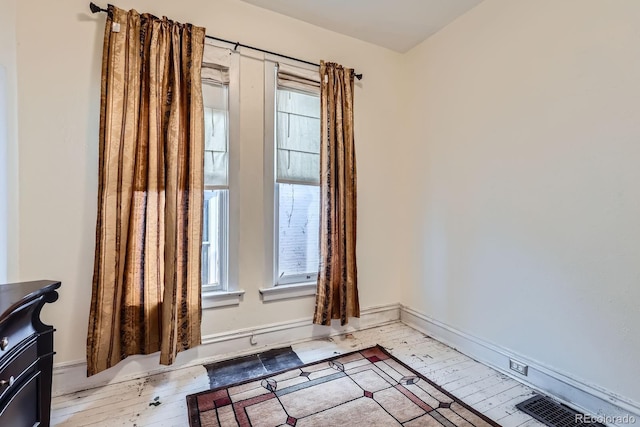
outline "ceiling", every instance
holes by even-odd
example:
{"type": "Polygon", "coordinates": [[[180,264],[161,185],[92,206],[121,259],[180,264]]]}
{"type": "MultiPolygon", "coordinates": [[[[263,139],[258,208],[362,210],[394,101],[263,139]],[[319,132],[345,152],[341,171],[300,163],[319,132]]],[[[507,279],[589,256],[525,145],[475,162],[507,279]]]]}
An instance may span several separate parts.
{"type": "Polygon", "coordinates": [[[483,0],[242,0],[248,3],[276,12],[346,35],[400,52],[406,52],[481,2],[483,0]]]}

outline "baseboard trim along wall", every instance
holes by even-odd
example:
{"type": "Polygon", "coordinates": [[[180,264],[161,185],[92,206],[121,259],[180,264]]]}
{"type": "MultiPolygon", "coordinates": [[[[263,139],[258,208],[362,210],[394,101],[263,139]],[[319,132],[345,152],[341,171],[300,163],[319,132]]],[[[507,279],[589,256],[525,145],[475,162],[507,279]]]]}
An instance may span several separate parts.
{"type": "Polygon", "coordinates": [[[604,389],[590,384],[508,350],[461,331],[406,306],[401,306],[401,321],[406,324],[428,335],[470,357],[495,369],[506,375],[515,379],[559,401],[591,415],[613,417],[633,416],[640,420],[640,405],[604,389]],[[517,373],[509,369],[509,358],[515,359],[528,365],[528,372],[526,376],[517,373]]]}
{"type": "Polygon", "coordinates": [[[88,378],[86,376],[87,365],[85,361],[64,362],[55,364],[53,371],[53,397],[139,378],[183,368],[209,363],[219,360],[255,353],[280,346],[285,346],[313,339],[323,338],[375,327],[400,320],[400,304],[391,304],[362,309],[360,319],[353,319],[343,327],[336,321],[331,327],[314,325],[311,317],[302,319],[243,329],[205,336],[202,339],[202,345],[179,354],[174,364],[170,366],[159,365],[158,353],[145,356],[131,356],[113,368],[88,378]]]}

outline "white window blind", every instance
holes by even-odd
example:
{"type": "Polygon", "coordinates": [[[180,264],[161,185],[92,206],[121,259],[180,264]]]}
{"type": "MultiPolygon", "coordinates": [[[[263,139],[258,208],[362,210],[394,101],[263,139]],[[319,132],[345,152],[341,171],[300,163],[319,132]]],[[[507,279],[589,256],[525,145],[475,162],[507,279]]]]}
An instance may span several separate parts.
{"type": "Polygon", "coordinates": [[[221,48],[213,45],[207,40],[204,47],[202,69],[202,80],[207,83],[214,83],[226,85],[229,84],[229,70],[231,62],[231,51],[225,48],[221,48]]]}
{"type": "Polygon", "coordinates": [[[230,53],[229,49],[220,48],[209,44],[205,44],[202,68],[204,114],[205,126],[204,181],[206,190],[223,189],[228,188],[228,152],[229,119],[228,96],[230,53]]]}
{"type": "Polygon", "coordinates": [[[320,95],[320,78],[318,70],[310,70],[297,67],[286,64],[280,63],[277,70],[277,77],[278,87],[292,89],[315,94],[320,95]]]}
{"type": "Polygon", "coordinates": [[[278,70],[278,87],[276,99],[276,127],[277,169],[276,182],[281,183],[319,185],[320,137],[320,122],[319,75],[317,71],[311,71],[279,63],[278,70]]]}

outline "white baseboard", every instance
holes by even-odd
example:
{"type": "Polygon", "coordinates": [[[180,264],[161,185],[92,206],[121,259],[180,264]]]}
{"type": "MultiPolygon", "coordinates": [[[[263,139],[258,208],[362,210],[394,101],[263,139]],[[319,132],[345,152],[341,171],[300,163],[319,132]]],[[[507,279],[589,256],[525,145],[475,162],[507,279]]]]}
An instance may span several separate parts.
{"type": "Polygon", "coordinates": [[[630,415],[640,419],[640,408],[639,404],[602,388],[588,383],[506,349],[490,343],[454,328],[406,306],[401,306],[401,321],[409,326],[421,331],[468,356],[493,368],[541,392],[590,415],[607,416],[613,417],[630,415]],[[510,357],[529,365],[527,377],[509,370],[509,361],[510,357]]]}
{"type": "Polygon", "coordinates": [[[259,352],[267,349],[330,336],[376,327],[400,320],[400,304],[392,304],[361,309],[361,318],[351,319],[348,325],[340,326],[337,320],[331,327],[312,324],[312,319],[308,318],[203,336],[202,345],[179,354],[174,364],[170,366],[159,365],[159,353],[143,356],[131,356],[112,368],[91,377],[86,377],[86,361],[55,363],[53,371],[53,397],[57,396],[170,371],[204,364],[232,357],[259,352]]]}

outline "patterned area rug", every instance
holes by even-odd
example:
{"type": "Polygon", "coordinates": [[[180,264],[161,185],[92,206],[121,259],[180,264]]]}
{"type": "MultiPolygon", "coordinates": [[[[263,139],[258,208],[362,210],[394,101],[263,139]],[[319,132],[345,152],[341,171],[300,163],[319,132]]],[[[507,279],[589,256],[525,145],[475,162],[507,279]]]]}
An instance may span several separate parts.
{"type": "Polygon", "coordinates": [[[190,427],[249,427],[268,426],[295,427],[360,426],[405,426],[409,427],[500,426],[493,422],[386,352],[382,347],[377,346],[368,349],[343,355],[236,384],[187,396],[190,427]]]}

